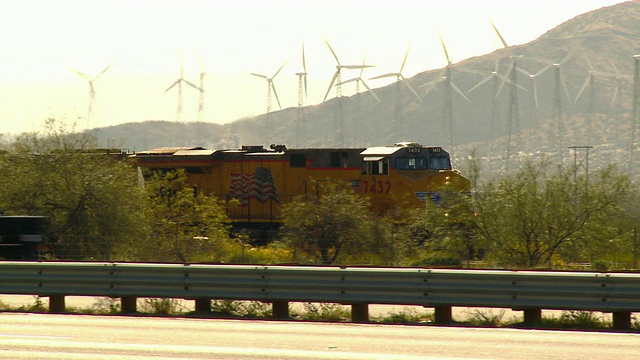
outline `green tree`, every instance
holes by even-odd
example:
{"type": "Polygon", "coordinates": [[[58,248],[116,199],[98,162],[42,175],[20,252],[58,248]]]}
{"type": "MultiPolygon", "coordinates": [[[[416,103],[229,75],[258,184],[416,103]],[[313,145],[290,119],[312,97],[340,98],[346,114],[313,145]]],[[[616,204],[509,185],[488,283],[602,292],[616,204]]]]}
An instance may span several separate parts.
{"type": "Polygon", "coordinates": [[[477,257],[476,253],[480,250],[477,243],[476,218],[470,194],[456,191],[452,189],[444,189],[445,190],[433,195],[433,199],[425,201],[425,206],[413,212],[410,223],[413,240],[424,252],[420,264],[427,265],[437,264],[443,262],[449,265],[467,263],[477,257]]]}
{"type": "Polygon", "coordinates": [[[136,185],[136,173],[123,157],[92,151],[95,147],[95,141],[92,137],[71,132],[51,118],[46,125],[44,134],[32,133],[21,135],[9,145],[6,152],[0,156],[0,182],[2,186],[0,193],[0,210],[9,215],[46,215],[51,223],[51,235],[56,241],[56,256],[66,259],[85,259],[108,260],[126,258],[126,249],[129,243],[137,241],[146,231],[143,213],[143,193],[136,185]]]}
{"type": "Polygon", "coordinates": [[[628,176],[617,171],[613,166],[587,174],[580,172],[573,168],[553,167],[546,158],[536,162],[526,162],[517,173],[479,185],[474,193],[474,203],[478,211],[478,230],[484,239],[488,258],[497,265],[521,268],[533,268],[548,264],[565,253],[566,248],[583,254],[592,250],[601,242],[600,237],[611,237],[618,229],[619,222],[613,220],[625,218],[625,205],[636,196],[635,190],[628,176]]]}
{"type": "Polygon", "coordinates": [[[136,258],[143,260],[188,262],[201,261],[223,261],[235,255],[224,251],[234,248],[229,246],[230,241],[228,222],[224,209],[214,197],[206,196],[197,193],[197,189],[188,185],[186,176],[183,170],[179,170],[166,173],[156,173],[144,184],[147,195],[145,215],[151,226],[150,235],[135,248],[136,258]]]}
{"type": "Polygon", "coordinates": [[[347,186],[339,183],[325,182],[320,187],[320,195],[299,197],[282,210],[283,224],[281,231],[283,241],[291,248],[297,261],[302,263],[339,264],[353,263],[384,264],[388,265],[396,262],[399,255],[397,244],[393,243],[392,233],[394,226],[387,219],[374,215],[370,209],[368,198],[357,195],[347,186]]]}

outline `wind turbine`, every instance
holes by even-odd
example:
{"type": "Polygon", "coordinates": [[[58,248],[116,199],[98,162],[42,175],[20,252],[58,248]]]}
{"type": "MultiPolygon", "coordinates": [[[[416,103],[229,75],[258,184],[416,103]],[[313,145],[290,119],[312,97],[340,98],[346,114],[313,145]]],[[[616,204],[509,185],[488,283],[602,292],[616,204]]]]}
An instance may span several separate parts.
{"type": "Polygon", "coordinates": [[[251,73],[251,75],[259,77],[265,79],[267,82],[267,108],[266,112],[268,115],[271,111],[272,103],[272,92],[275,97],[277,101],[279,107],[281,110],[281,105],[275,88],[274,79],[280,72],[287,62],[285,61],[281,66],[274,74],[273,76],[269,77],[265,75],[255,73],[251,73]]]}
{"type": "Polygon", "coordinates": [[[365,65],[366,61],[366,54],[363,58],[363,67],[360,68],[360,72],[358,77],[355,77],[341,82],[336,84],[336,86],[352,82],[356,82],[356,93],[360,93],[360,84],[362,84],[373,97],[379,102],[381,101],[378,97],[366,83],[362,77],[364,69],[369,66],[365,65]]]}
{"type": "MultiPolygon", "coordinates": [[[[363,137],[367,138],[369,134],[366,133],[366,130],[370,130],[370,127],[361,128],[362,107],[362,103],[363,97],[358,96],[356,100],[356,121],[354,125],[355,129],[354,133],[360,135],[365,135],[360,137],[356,136],[355,137],[356,142],[359,143],[363,137]]],[[[352,82],[356,82],[356,94],[360,94],[360,85],[361,83],[374,98],[377,102],[381,102],[378,97],[367,84],[363,78],[363,74],[365,67],[362,67],[360,70],[359,76],[344,81],[336,84],[336,86],[352,82]]],[[[366,53],[363,57],[362,65],[366,65],[366,53]]]]}
{"type": "Polygon", "coordinates": [[[397,135],[396,129],[398,129],[401,123],[401,86],[406,86],[414,95],[421,103],[423,101],[416,91],[406,79],[402,73],[403,70],[406,64],[410,49],[410,47],[408,47],[406,52],[402,63],[398,72],[388,73],[371,78],[371,80],[392,77],[396,77],[395,94],[395,101],[394,124],[392,125],[393,135],[397,135]]]}
{"type": "MultiPolygon", "coordinates": [[[[622,74],[619,69],[614,62],[610,61],[609,60],[609,64],[615,69],[615,73],[611,75],[615,78],[615,87],[610,106],[614,113],[622,114],[623,102],[624,102],[619,95],[621,86],[632,78],[626,75],[622,74]]],[[[619,126],[622,121],[621,115],[619,115],[615,123],[615,133],[618,137],[620,132],[619,126]]]]}
{"type": "Polygon", "coordinates": [[[584,54],[589,69],[586,77],[583,82],[583,84],[578,93],[574,101],[575,104],[579,100],[585,89],[589,88],[589,94],[586,123],[584,128],[585,130],[582,137],[585,142],[585,145],[589,144],[594,140],[593,135],[593,116],[597,111],[596,77],[600,77],[600,73],[595,70],[586,51],[584,54]]]}
{"type": "Polygon", "coordinates": [[[298,106],[296,124],[296,131],[295,146],[298,147],[299,145],[300,131],[301,122],[303,121],[303,104],[308,92],[307,89],[307,73],[305,53],[304,46],[304,42],[302,42],[302,63],[303,71],[299,72],[295,74],[298,78],[298,106]]]}
{"type": "Polygon", "coordinates": [[[180,59],[180,77],[173,82],[164,92],[166,93],[170,90],[176,86],[178,94],[177,109],[177,120],[179,123],[182,119],[183,105],[183,94],[182,87],[183,83],[188,85],[196,90],[200,91],[202,93],[204,90],[200,88],[188,80],[184,79],[184,62],[182,56],[180,59]]]}
{"type": "MultiPolygon", "coordinates": [[[[510,85],[508,118],[507,121],[507,142],[505,158],[505,172],[509,171],[510,160],[512,155],[512,135],[515,133],[519,137],[520,129],[520,121],[519,117],[520,113],[518,101],[517,67],[518,60],[522,58],[522,55],[514,55],[510,55],[511,63],[507,72],[510,85]]],[[[502,44],[504,49],[508,49],[509,46],[492,21],[491,25],[502,44]]],[[[498,89],[498,96],[502,88],[507,81],[503,80],[498,89]]],[[[518,139],[516,138],[514,143],[518,143],[518,139]]]]}
{"type": "Polygon", "coordinates": [[[201,58],[199,58],[199,64],[201,70],[199,76],[199,94],[198,117],[198,122],[202,121],[203,116],[204,112],[205,100],[205,78],[207,74],[205,70],[204,64],[201,58]]]}
{"type": "Polygon", "coordinates": [[[468,94],[492,80],[491,122],[490,127],[490,136],[491,140],[489,144],[489,154],[493,154],[492,145],[497,136],[497,129],[500,122],[500,115],[498,97],[498,91],[500,83],[503,81],[511,82],[506,77],[499,72],[500,59],[495,60],[494,70],[487,74],[485,73],[486,76],[467,91],[468,94]]]}
{"type": "Polygon", "coordinates": [[[444,89],[445,101],[443,105],[443,110],[442,135],[445,143],[449,143],[449,153],[454,154],[455,148],[454,138],[453,134],[455,126],[453,112],[453,90],[468,102],[470,102],[469,98],[465,95],[453,81],[452,76],[453,61],[448,52],[444,42],[441,36],[438,36],[444,53],[447,64],[444,70],[444,76],[421,86],[422,87],[431,87],[427,90],[427,94],[440,82],[444,82],[444,89]]]}
{"type": "Polygon", "coordinates": [[[323,103],[327,98],[329,94],[335,83],[336,85],[336,97],[342,97],[342,90],[341,86],[342,82],[341,77],[341,73],[342,69],[361,69],[371,67],[374,65],[368,65],[364,64],[360,65],[342,65],[340,62],[338,57],[333,49],[330,45],[326,38],[324,41],[331,52],[336,62],[336,70],[333,76],[324,98],[323,103]]]}
{"type": "MultiPolygon", "coordinates": [[[[570,51],[560,62],[553,62],[534,58],[532,59],[545,65],[542,68],[533,74],[519,66],[517,70],[528,77],[529,81],[530,98],[528,114],[529,112],[529,126],[536,127],[534,126],[539,126],[539,120],[538,115],[540,106],[538,97],[537,78],[556,66],[558,67],[563,64],[573,55],[570,51]]],[[[534,138],[540,136],[541,132],[536,132],[531,136],[526,136],[526,148],[531,148],[530,144],[541,144],[540,139],[534,138]]],[[[559,118],[559,123],[561,123],[561,119],[559,118]]],[[[566,83],[565,88],[566,90],[566,83]]]]}
{"type": "Polygon", "coordinates": [[[336,62],[336,70],[333,76],[324,98],[323,103],[327,98],[335,83],[336,91],[336,97],[339,99],[338,104],[337,125],[335,130],[336,134],[337,142],[340,147],[344,146],[344,123],[343,114],[342,91],[342,84],[341,73],[342,69],[361,69],[374,66],[365,64],[359,65],[343,65],[341,64],[337,55],[326,39],[324,41],[331,52],[336,62]]]}
{"type": "Polygon", "coordinates": [[[562,97],[561,90],[563,90],[566,95],[569,102],[572,102],[565,79],[562,74],[561,67],[570,57],[572,53],[570,53],[561,61],[553,64],[554,70],[554,92],[553,117],[557,125],[556,146],[559,152],[565,146],[563,137],[565,133],[564,124],[564,115],[562,109],[562,97]]]}
{"type": "Polygon", "coordinates": [[[112,63],[106,67],[99,73],[93,77],[89,77],[88,75],[73,68],[69,68],[69,70],[75,73],[81,77],[88,82],[89,87],[88,102],[88,108],[86,121],[88,127],[89,125],[95,100],[96,93],[94,84],[105,72],[109,70],[112,65],[112,63]]]}

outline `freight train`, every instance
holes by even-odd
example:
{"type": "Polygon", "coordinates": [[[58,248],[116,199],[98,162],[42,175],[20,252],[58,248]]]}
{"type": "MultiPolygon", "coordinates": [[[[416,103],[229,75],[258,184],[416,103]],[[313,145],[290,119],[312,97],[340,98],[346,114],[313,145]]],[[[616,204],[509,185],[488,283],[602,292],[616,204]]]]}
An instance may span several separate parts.
{"type": "Polygon", "coordinates": [[[227,204],[226,210],[234,229],[250,231],[253,237],[268,237],[280,224],[280,212],[282,207],[300,195],[319,196],[323,182],[334,181],[345,183],[356,193],[369,197],[372,210],[378,214],[389,214],[397,218],[401,217],[404,209],[421,206],[426,201],[439,201],[444,191],[470,192],[470,181],[452,167],[449,153],[440,147],[426,146],[411,142],[405,142],[392,145],[363,148],[312,148],[288,149],[283,145],[271,145],[268,150],[262,146],[244,146],[240,149],[226,150],[210,150],[199,147],[168,147],[139,152],[130,156],[145,175],[157,171],[165,172],[172,169],[184,169],[189,184],[193,186],[196,193],[215,196],[227,204]]]}

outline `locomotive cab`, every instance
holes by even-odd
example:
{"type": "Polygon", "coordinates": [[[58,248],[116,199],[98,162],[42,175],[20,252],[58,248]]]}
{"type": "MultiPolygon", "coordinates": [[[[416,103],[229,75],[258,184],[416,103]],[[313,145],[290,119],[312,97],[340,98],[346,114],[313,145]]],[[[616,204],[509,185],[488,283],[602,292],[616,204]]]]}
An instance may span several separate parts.
{"type": "Polygon", "coordinates": [[[442,192],[452,190],[468,191],[468,180],[460,175],[458,171],[452,169],[450,154],[440,147],[425,146],[412,142],[403,142],[389,146],[368,148],[361,152],[363,162],[362,169],[362,177],[360,183],[360,193],[368,195],[371,201],[372,209],[378,214],[392,214],[396,217],[401,216],[399,209],[408,203],[412,207],[419,206],[427,200],[436,201],[441,198],[442,192]]]}

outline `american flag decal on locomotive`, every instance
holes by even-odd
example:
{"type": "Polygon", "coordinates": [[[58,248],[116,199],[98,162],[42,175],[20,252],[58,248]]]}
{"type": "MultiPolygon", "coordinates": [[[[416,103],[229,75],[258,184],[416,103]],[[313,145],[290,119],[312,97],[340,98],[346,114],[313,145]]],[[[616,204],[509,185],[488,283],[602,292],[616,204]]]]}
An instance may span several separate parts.
{"type": "Polygon", "coordinates": [[[279,202],[278,196],[271,171],[269,168],[258,167],[253,174],[231,173],[231,183],[229,195],[233,198],[239,199],[242,205],[248,204],[249,199],[253,198],[263,203],[270,199],[279,202]]]}

